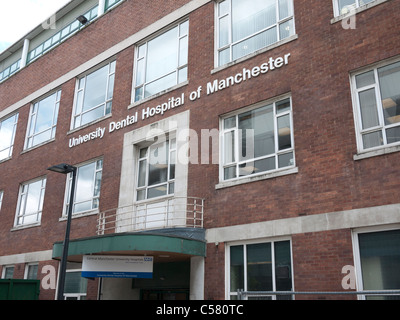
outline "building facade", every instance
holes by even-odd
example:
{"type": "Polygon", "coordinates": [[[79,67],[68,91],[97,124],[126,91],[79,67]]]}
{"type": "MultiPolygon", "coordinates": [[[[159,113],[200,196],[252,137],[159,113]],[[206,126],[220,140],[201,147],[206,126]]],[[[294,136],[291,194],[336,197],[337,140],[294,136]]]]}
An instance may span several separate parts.
{"type": "MultiPolygon", "coordinates": [[[[395,0],[256,0],[181,0],[177,1],[73,0],[0,55],[0,270],[2,279],[38,279],[41,283],[39,300],[55,300],[68,211],[72,216],[64,299],[137,300],[160,299],[225,300],[238,298],[238,289],[247,292],[378,291],[400,289],[400,167],[396,164],[400,157],[400,46],[398,42],[400,2],[395,0]],[[76,176],[49,171],[49,167],[63,163],[76,167],[76,176]]],[[[257,298],[270,299],[368,299],[369,295],[285,295],[270,293],[257,298]]],[[[391,298],[383,293],[376,298],[391,298]]]]}

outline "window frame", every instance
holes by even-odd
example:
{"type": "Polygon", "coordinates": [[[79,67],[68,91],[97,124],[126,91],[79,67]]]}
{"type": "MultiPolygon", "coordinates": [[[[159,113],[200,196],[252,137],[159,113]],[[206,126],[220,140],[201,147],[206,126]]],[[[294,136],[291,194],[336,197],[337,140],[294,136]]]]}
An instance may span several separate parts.
{"type": "MultiPolygon", "coordinates": [[[[85,283],[84,286],[86,290],[86,292],[68,293],[63,292],[64,301],[65,300],[85,300],[85,299],[87,295],[87,284],[88,286],[87,280],[86,278],[80,277],[80,286],[82,286],[82,281],[86,282],[85,283]],[[67,299],[69,298],[74,298],[72,299],[67,299]]],[[[82,270],[82,268],[74,268],[77,266],[75,266],[70,269],[67,267],[66,273],[70,273],[81,274],[82,270]]],[[[68,280],[68,277],[66,277],[66,284],[68,280]]],[[[57,289],[58,291],[58,286],[57,289]]],[[[65,291],[65,286],[64,289],[65,291]]]]}
{"type": "Polygon", "coordinates": [[[177,151],[177,140],[175,136],[175,131],[167,134],[161,142],[157,140],[158,141],[145,146],[137,145],[137,172],[135,192],[135,198],[137,202],[146,201],[151,201],[165,197],[174,197],[176,171],[177,151]],[[149,186],[149,170],[150,162],[149,160],[150,156],[150,149],[155,146],[164,142],[168,142],[168,147],[167,154],[168,152],[167,167],[167,178],[165,182],[160,182],[160,183],[149,186]],[[168,186],[166,193],[167,194],[148,198],[149,190],[150,189],[156,188],[164,185],[168,186]],[[146,162],[145,173],[145,181],[143,186],[139,186],[140,172],[140,162],[146,162]],[[172,153],[175,153],[174,176],[175,177],[171,178],[171,161],[172,153]],[[144,157],[140,157],[141,150],[148,148],[144,157]],[[144,198],[139,200],[139,192],[144,190],[144,198]],[[174,139],[174,147],[170,144],[174,139]],[[172,189],[171,193],[171,185],[173,185],[172,189]]]}
{"type": "Polygon", "coordinates": [[[24,279],[31,280],[36,280],[38,275],[39,269],[39,263],[37,262],[33,262],[25,264],[24,277],[24,279]],[[34,278],[30,278],[29,276],[29,272],[31,267],[37,267],[36,274],[34,278]]]}
{"type": "Polygon", "coordinates": [[[31,104],[27,129],[26,131],[26,135],[24,147],[25,150],[29,149],[34,148],[41,145],[53,140],[55,137],[58,119],[58,115],[60,104],[62,91],[63,90],[59,89],[42,98],[31,104]],[[43,130],[38,133],[34,133],[30,134],[32,130],[36,130],[37,119],[38,115],[38,110],[35,111],[35,107],[37,110],[40,106],[40,103],[45,100],[54,96],[53,110],[53,114],[51,115],[52,119],[52,126],[43,130]],[[51,137],[48,139],[34,145],[33,139],[37,136],[49,130],[51,131],[51,137]]]}
{"type": "Polygon", "coordinates": [[[8,120],[14,117],[13,130],[11,137],[10,145],[7,147],[3,149],[0,149],[0,153],[7,150],[8,148],[8,156],[3,158],[0,158],[0,162],[5,161],[11,158],[12,158],[13,149],[15,140],[16,133],[19,117],[19,113],[13,113],[13,114],[5,116],[4,118],[0,119],[0,139],[1,137],[1,132],[3,123],[8,120]]]}
{"type": "Polygon", "coordinates": [[[336,17],[344,16],[353,13],[354,10],[355,13],[357,9],[358,10],[365,8],[369,5],[375,2],[380,1],[378,0],[373,0],[365,4],[360,4],[360,0],[354,0],[355,2],[355,6],[353,9],[353,11],[351,9],[349,12],[341,13],[341,11],[339,5],[339,0],[331,0],[333,1],[334,15],[336,17]]]}
{"type": "MultiPolygon", "coordinates": [[[[275,243],[280,242],[289,242],[291,265],[291,272],[290,274],[292,282],[292,291],[294,291],[294,273],[293,266],[294,268],[293,257],[293,250],[292,239],[289,237],[277,237],[279,238],[267,239],[247,240],[230,242],[226,244],[226,261],[225,265],[226,271],[226,286],[225,291],[226,299],[229,300],[233,297],[237,297],[237,291],[231,291],[231,247],[239,246],[243,246],[243,282],[244,286],[243,290],[247,291],[248,286],[247,285],[247,246],[251,245],[264,244],[271,244],[271,265],[275,266],[275,243]]],[[[272,267],[272,282],[273,290],[271,291],[276,291],[276,286],[275,267],[272,267]]],[[[270,295],[272,300],[276,300],[277,295],[270,295]]],[[[294,299],[293,295],[287,294],[290,295],[294,299]]]]}
{"type": "Polygon", "coordinates": [[[46,187],[47,181],[47,177],[44,176],[39,178],[22,183],[20,186],[18,198],[18,202],[15,217],[14,224],[14,228],[21,228],[35,226],[40,225],[43,208],[46,187]],[[40,194],[39,198],[37,211],[30,214],[26,214],[26,209],[27,201],[31,185],[40,182],[41,182],[40,190],[40,194]],[[19,220],[21,219],[26,220],[24,219],[31,216],[36,216],[36,221],[32,222],[25,223],[25,222],[20,223],[19,220]]]}
{"type": "Polygon", "coordinates": [[[2,270],[1,280],[2,279],[14,279],[15,265],[3,265],[2,270]],[[12,277],[10,278],[6,278],[7,269],[12,269],[12,277]]]}
{"type": "Polygon", "coordinates": [[[111,59],[99,66],[88,71],[77,78],[76,81],[74,99],[74,105],[71,120],[70,130],[78,130],[99,121],[112,114],[112,104],[114,96],[115,85],[116,71],[116,65],[117,63],[116,59],[111,59]],[[105,95],[105,100],[99,104],[96,105],[87,110],[83,110],[83,106],[85,97],[87,93],[87,78],[92,75],[107,67],[108,67],[107,73],[107,77],[105,95]],[[98,109],[103,106],[103,114],[99,117],[88,122],[82,123],[82,116],[98,109]],[[110,82],[112,85],[112,89],[110,92],[110,82]],[[76,122],[79,117],[79,124],[76,124],[76,122]],[[107,96],[111,92],[111,97],[107,96]],[[112,83],[110,79],[113,79],[112,83]]]}
{"type": "MultiPolygon", "coordinates": [[[[365,227],[361,228],[353,229],[351,234],[352,238],[353,254],[355,267],[355,271],[356,283],[357,291],[369,291],[364,289],[363,280],[362,274],[361,261],[359,241],[359,234],[375,233],[379,232],[394,231],[400,231],[400,224],[392,224],[394,225],[365,227]]],[[[362,300],[366,300],[367,295],[358,295],[358,299],[362,300]]],[[[384,291],[383,289],[379,291],[384,291]]]]}
{"type": "MultiPolygon", "coordinates": [[[[378,69],[392,65],[400,62],[400,59],[383,61],[365,68],[363,68],[350,74],[351,96],[352,94],[353,113],[355,128],[357,147],[357,154],[371,154],[371,156],[380,154],[380,152],[388,152],[400,150],[400,141],[392,143],[387,143],[386,130],[391,128],[400,127],[400,121],[391,125],[386,125],[383,110],[381,95],[381,87],[379,81],[378,69]],[[379,125],[364,129],[363,128],[360,102],[359,99],[359,93],[365,91],[370,90],[374,88],[376,101],[376,112],[377,110],[379,125]],[[382,145],[380,145],[368,148],[364,148],[363,135],[380,131],[382,134],[382,145]],[[373,71],[375,83],[357,89],[356,78],[358,76],[373,71]]],[[[358,159],[356,155],[354,159],[358,159]]]]}
{"type": "Polygon", "coordinates": [[[173,25],[158,32],[150,38],[137,44],[135,47],[134,68],[133,72],[132,95],[131,101],[133,104],[140,103],[160,94],[171,90],[177,86],[185,84],[188,80],[188,71],[189,49],[190,25],[190,20],[186,17],[181,19],[173,25]],[[174,71],[170,72],[151,80],[147,81],[147,69],[148,47],[150,42],[167,33],[175,29],[177,27],[177,36],[176,40],[177,48],[177,56],[176,67],[174,71]],[[169,76],[175,74],[175,84],[165,89],[160,90],[147,96],[145,94],[145,87],[169,76]],[[179,59],[180,57],[180,43],[183,38],[187,38],[187,42],[186,63],[180,65],[179,59]],[[186,74],[184,78],[186,80],[179,81],[179,71],[186,69],[186,74]],[[181,26],[185,24],[187,22],[187,30],[185,34],[181,34],[181,26]],[[138,84],[138,73],[142,70],[143,76],[143,81],[138,84]],[[143,70],[138,65],[140,60],[143,60],[143,70]],[[144,52],[141,57],[140,48],[144,46],[144,52]],[[137,91],[142,89],[139,98],[137,91]]]}
{"type": "MultiPolygon", "coordinates": [[[[97,214],[99,211],[100,204],[101,188],[103,176],[104,162],[103,158],[100,157],[87,161],[76,166],[77,169],[76,174],[75,188],[74,201],[73,205],[74,207],[78,204],[84,203],[91,200],[91,208],[86,210],[78,211],[75,212],[73,207],[72,213],[72,217],[77,217],[86,215],[91,214],[97,214]],[[94,165],[94,171],[92,183],[93,190],[90,190],[92,193],[91,199],[88,198],[83,201],[76,202],[76,198],[78,189],[77,188],[79,181],[79,177],[80,169],[89,165],[94,165]],[[98,188],[98,195],[95,195],[94,193],[96,189],[96,175],[99,171],[101,174],[100,180],[98,188]],[[98,168],[98,164],[99,160],[101,163],[101,169],[98,168]],[[94,206],[95,201],[97,201],[97,206],[94,206]]],[[[64,208],[61,219],[66,219],[69,205],[71,188],[73,176],[72,173],[68,173],[66,180],[66,184],[64,200],[64,208]]]]}
{"type": "Polygon", "coordinates": [[[257,103],[257,104],[234,111],[220,117],[220,155],[219,178],[219,183],[241,182],[239,181],[249,179],[285,171],[289,171],[296,167],[294,135],[293,112],[292,95],[285,95],[273,99],[257,103]],[[238,119],[240,115],[271,105],[273,105],[274,141],[275,152],[271,154],[261,156],[250,159],[239,160],[240,141],[239,136],[239,124],[238,119]],[[253,161],[262,160],[275,157],[275,169],[260,172],[241,176],[239,175],[240,165],[253,161]],[[279,151],[279,144],[278,139],[279,135],[278,122],[278,118],[285,116],[289,116],[290,134],[291,147],[279,151]],[[235,161],[229,163],[225,163],[225,143],[224,134],[231,131],[234,131],[235,149],[235,161]],[[293,164],[289,166],[279,168],[279,156],[281,156],[289,153],[293,153],[293,164]],[[290,109],[279,113],[276,112],[277,103],[290,99],[290,109]],[[236,166],[236,177],[225,179],[224,172],[224,168],[236,166]],[[224,128],[224,120],[233,117],[234,115],[236,119],[236,124],[234,129],[229,128],[227,129],[224,128]]]}
{"type": "Polygon", "coordinates": [[[260,30],[259,30],[252,34],[233,42],[232,35],[233,24],[232,15],[232,0],[217,0],[215,3],[215,47],[214,64],[215,68],[220,68],[236,61],[240,61],[255,54],[259,51],[263,51],[270,47],[278,46],[280,43],[284,43],[286,39],[293,37],[296,33],[294,6],[294,2],[290,0],[291,15],[282,19],[279,19],[279,0],[276,0],[276,16],[277,20],[276,23],[260,30]],[[273,28],[276,27],[277,41],[270,44],[264,47],[248,53],[248,54],[233,59],[233,46],[242,42],[248,40],[273,28]],[[225,17],[229,17],[228,43],[223,46],[220,46],[220,20],[225,17]],[[287,37],[281,39],[279,26],[291,20],[292,20],[293,33],[287,37]],[[220,52],[229,48],[229,61],[222,64],[220,62],[220,52]],[[219,12],[219,4],[224,1],[228,1],[228,13],[220,15],[219,12]]]}

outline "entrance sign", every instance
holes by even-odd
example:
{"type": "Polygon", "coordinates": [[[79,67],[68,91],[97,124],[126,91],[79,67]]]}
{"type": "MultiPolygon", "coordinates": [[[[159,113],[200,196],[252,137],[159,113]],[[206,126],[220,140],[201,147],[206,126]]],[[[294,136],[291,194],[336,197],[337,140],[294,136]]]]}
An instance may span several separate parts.
{"type": "MultiPolygon", "coordinates": [[[[143,107],[141,112],[135,111],[134,113],[119,121],[109,123],[108,132],[110,134],[116,131],[135,124],[141,120],[145,120],[156,115],[164,115],[170,110],[185,105],[185,101],[195,101],[201,98],[201,91],[206,92],[206,95],[209,96],[230,87],[239,85],[251,79],[267,73],[281,68],[289,64],[290,53],[275,58],[270,57],[264,61],[264,63],[254,66],[251,69],[243,68],[240,72],[223,79],[215,79],[208,82],[204,87],[201,84],[195,91],[183,93],[176,97],[171,97],[165,102],[154,107],[143,107]],[[189,97],[189,99],[185,99],[185,97],[189,97]]],[[[72,148],[87,142],[97,139],[102,139],[104,136],[106,131],[106,127],[100,127],[94,131],[85,135],[69,139],[69,147],[72,148]]]]}
{"type": "Polygon", "coordinates": [[[83,257],[82,271],[81,276],[85,278],[135,278],[152,279],[153,275],[153,257],[141,256],[101,256],[94,255],[83,257]]]}

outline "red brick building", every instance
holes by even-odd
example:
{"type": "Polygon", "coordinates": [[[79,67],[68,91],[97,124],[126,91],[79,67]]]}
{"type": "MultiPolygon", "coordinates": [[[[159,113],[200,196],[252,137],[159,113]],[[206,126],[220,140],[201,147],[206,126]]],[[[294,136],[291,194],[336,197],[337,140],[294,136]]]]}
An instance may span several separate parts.
{"type": "MultiPolygon", "coordinates": [[[[392,0],[317,0],[227,0],[157,1],[107,0],[72,1],[0,55],[0,270],[2,279],[39,279],[41,284],[39,300],[55,300],[68,211],[73,211],[64,295],[65,299],[217,299],[238,299],[238,289],[247,293],[263,291],[262,299],[366,299],[368,295],[348,295],[349,291],[400,290],[400,166],[400,46],[398,42],[400,2],[392,0]],[[70,201],[72,174],[55,173],[47,168],[66,162],[77,170],[72,204],[70,201]],[[347,295],[281,295],[285,292],[343,292],[347,295]]],[[[382,293],[377,298],[394,298],[382,293]]]]}

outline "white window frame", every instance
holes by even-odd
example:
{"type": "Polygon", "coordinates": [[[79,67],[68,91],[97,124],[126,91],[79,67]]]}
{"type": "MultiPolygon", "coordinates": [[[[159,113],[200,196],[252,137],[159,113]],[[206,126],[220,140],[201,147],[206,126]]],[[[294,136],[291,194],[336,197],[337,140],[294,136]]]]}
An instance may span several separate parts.
{"type": "Polygon", "coordinates": [[[277,22],[274,24],[256,32],[256,33],[241,39],[235,42],[232,41],[232,30],[233,26],[232,15],[232,0],[219,0],[215,2],[215,57],[214,61],[215,69],[238,60],[244,59],[249,56],[251,56],[257,52],[269,47],[274,47],[278,45],[286,39],[290,38],[296,34],[295,20],[294,7],[293,1],[291,0],[291,5],[292,15],[282,19],[279,19],[279,0],[276,0],[276,12],[277,22]],[[275,27],[276,27],[277,35],[277,41],[271,44],[264,48],[251,52],[247,55],[233,59],[233,46],[248,39],[250,39],[257,35],[262,33],[275,27]],[[228,44],[221,47],[219,46],[220,40],[220,20],[227,16],[229,17],[229,37],[228,44]],[[292,20],[293,32],[289,37],[281,39],[280,35],[279,26],[284,23],[288,22],[288,21],[292,20]],[[228,49],[229,47],[230,53],[230,57],[229,61],[225,64],[221,64],[219,60],[219,53],[224,50],[228,49]],[[221,15],[219,13],[219,4],[224,1],[229,2],[229,13],[221,15]]]}
{"type": "Polygon", "coordinates": [[[340,10],[339,4],[339,0],[333,0],[334,16],[337,17],[346,15],[351,14],[361,9],[367,8],[369,4],[370,6],[371,4],[375,5],[388,0],[381,1],[383,0],[373,0],[367,3],[363,3],[363,0],[353,0],[355,1],[355,5],[347,11],[342,13],[340,10]],[[379,3],[374,3],[377,2],[379,3]]]}
{"type": "Polygon", "coordinates": [[[400,146],[400,141],[388,144],[386,134],[386,129],[388,129],[400,126],[400,123],[396,123],[392,125],[386,125],[384,117],[378,73],[378,69],[399,62],[400,60],[397,59],[378,63],[372,66],[360,70],[351,74],[350,77],[351,90],[352,94],[353,111],[355,126],[357,146],[358,154],[370,154],[371,156],[381,154],[380,150],[385,153],[390,152],[398,151],[400,146]],[[372,128],[362,129],[362,123],[361,110],[359,100],[359,93],[370,89],[374,89],[376,98],[378,118],[379,120],[379,125],[372,128]],[[365,134],[382,131],[383,144],[381,145],[369,148],[364,148],[363,139],[363,134],[365,134]],[[358,89],[356,83],[356,78],[357,76],[372,71],[374,71],[375,83],[358,89]]]}
{"type": "MultiPolygon", "coordinates": [[[[29,269],[32,267],[37,266],[38,268],[39,264],[38,262],[33,262],[31,263],[27,263],[25,266],[24,275],[24,279],[29,279],[28,276],[29,274],[29,269]]],[[[36,274],[36,278],[34,279],[30,279],[31,280],[36,280],[38,275],[39,274],[36,274]]],[[[36,271],[39,272],[39,270],[36,271]]]]}
{"type": "Polygon", "coordinates": [[[0,149],[0,153],[7,150],[8,148],[8,156],[3,158],[0,158],[0,162],[3,161],[10,159],[12,156],[13,149],[18,121],[19,115],[18,113],[14,113],[16,114],[9,115],[4,118],[0,120],[0,139],[1,137],[2,126],[5,121],[10,119],[14,117],[13,129],[10,145],[3,149],[0,149]]]}
{"type": "MultiPolygon", "coordinates": [[[[362,274],[361,267],[361,259],[360,255],[358,235],[362,233],[367,233],[382,232],[394,230],[400,230],[400,224],[392,224],[394,225],[368,227],[360,228],[352,230],[352,236],[353,254],[355,266],[355,270],[356,282],[357,291],[364,291],[362,274]]],[[[358,299],[362,300],[366,300],[367,295],[358,295],[358,299]]]]}
{"type": "Polygon", "coordinates": [[[186,84],[188,77],[189,42],[190,24],[188,19],[184,18],[172,27],[163,30],[151,38],[137,45],[135,49],[134,75],[133,80],[133,86],[131,102],[134,103],[139,103],[157,95],[163,92],[171,90],[179,85],[186,84]],[[147,71],[146,67],[147,63],[147,51],[149,42],[166,33],[174,29],[177,28],[177,46],[178,55],[175,70],[150,81],[147,80],[147,71]],[[160,90],[158,92],[148,96],[145,96],[145,87],[170,75],[175,73],[176,77],[175,84],[169,88],[160,90]],[[179,60],[180,47],[181,41],[185,38],[187,38],[187,44],[186,63],[181,64],[179,60]],[[138,71],[142,71],[143,75],[143,82],[138,82],[138,71]],[[187,33],[181,33],[181,26],[185,24],[187,22],[187,33]],[[179,71],[186,70],[186,73],[182,79],[180,79],[179,71]],[[140,61],[143,61],[143,70],[138,66],[140,61]],[[138,90],[142,90],[139,98],[137,100],[138,90]],[[140,48],[144,47],[144,52],[142,56],[141,54],[140,48]]]}
{"type": "Polygon", "coordinates": [[[1,210],[3,199],[4,193],[1,189],[0,192],[0,212],[1,210]]]}
{"type": "Polygon", "coordinates": [[[2,274],[1,279],[14,279],[15,265],[4,265],[2,269],[2,274]],[[12,268],[13,270],[13,274],[12,278],[5,278],[7,270],[8,269],[9,269],[12,268]]]}
{"type": "Polygon", "coordinates": [[[25,149],[34,148],[32,147],[38,146],[54,139],[55,138],[57,122],[59,108],[61,96],[61,89],[60,89],[41,99],[33,103],[31,106],[28,125],[26,134],[25,145],[25,149]],[[51,115],[47,115],[52,118],[52,125],[44,130],[37,133],[33,133],[36,129],[37,120],[38,114],[38,109],[42,101],[52,97],[54,97],[53,112],[51,115]],[[51,135],[49,139],[45,140],[42,142],[34,144],[34,137],[44,133],[47,131],[51,131],[51,135]]]}
{"type": "MultiPolygon", "coordinates": [[[[231,280],[230,277],[231,276],[230,269],[230,248],[236,246],[244,246],[244,253],[243,257],[245,263],[247,258],[247,245],[262,244],[271,243],[271,264],[275,267],[275,254],[274,256],[275,248],[274,243],[288,241],[290,249],[291,268],[292,290],[294,292],[294,270],[292,240],[290,237],[277,237],[279,238],[267,239],[248,240],[242,241],[238,241],[230,242],[226,244],[226,249],[225,253],[226,259],[225,267],[226,281],[226,290],[225,295],[227,300],[237,296],[237,292],[231,292],[230,289],[231,280]]],[[[248,290],[247,289],[247,263],[244,264],[244,273],[243,271],[244,279],[244,291],[248,290]]],[[[275,268],[273,266],[272,271],[273,289],[272,291],[276,291],[275,268]]],[[[271,295],[272,300],[276,300],[276,295],[271,295]]]]}
{"type": "Polygon", "coordinates": [[[43,207],[47,178],[45,177],[41,177],[21,184],[18,199],[18,203],[15,217],[14,226],[16,228],[33,226],[40,225],[43,207]],[[40,199],[38,204],[39,206],[35,212],[28,215],[26,213],[26,205],[27,197],[29,193],[30,186],[34,183],[39,183],[37,182],[41,182],[40,199]],[[32,222],[24,223],[25,222],[20,223],[19,220],[24,219],[29,216],[36,216],[36,221],[32,222]]]}
{"type": "Polygon", "coordinates": [[[295,168],[296,164],[295,155],[293,116],[293,108],[291,95],[285,95],[274,99],[265,101],[230,113],[220,118],[220,180],[219,178],[221,184],[227,183],[244,180],[245,181],[249,179],[252,180],[256,177],[264,176],[272,173],[289,171],[287,173],[292,173],[291,169],[295,168]],[[239,161],[239,147],[240,139],[238,125],[238,116],[245,113],[271,104],[273,104],[274,128],[274,136],[275,152],[272,154],[266,155],[256,158],[239,161]],[[247,162],[260,160],[275,157],[275,169],[247,175],[239,176],[239,165],[247,162]],[[291,148],[279,150],[278,135],[279,137],[278,128],[278,118],[288,116],[290,120],[291,148]],[[235,149],[235,161],[230,163],[225,164],[224,154],[225,156],[224,147],[225,147],[224,134],[230,131],[234,131],[235,149]],[[285,167],[279,168],[279,156],[281,156],[289,153],[293,153],[293,164],[285,167]],[[277,114],[276,109],[276,104],[287,99],[290,99],[290,110],[281,112],[282,113],[277,114]],[[236,165],[236,178],[224,179],[224,168],[236,165]],[[224,120],[234,116],[236,117],[236,126],[232,129],[224,129],[224,120]]]}
{"type": "MultiPolygon", "coordinates": [[[[83,202],[86,202],[90,200],[92,201],[91,208],[92,209],[80,211],[75,212],[73,209],[72,214],[73,217],[84,215],[92,214],[96,214],[99,212],[100,200],[101,192],[100,192],[103,175],[103,169],[104,163],[103,158],[98,158],[85,162],[76,166],[77,170],[76,175],[75,188],[74,201],[73,205],[74,207],[78,204],[83,203],[81,202],[76,202],[77,191],[77,186],[79,182],[79,173],[81,168],[85,166],[93,164],[95,167],[92,183],[93,181],[93,189],[89,191],[92,192],[92,197],[84,200],[83,202]],[[96,175],[100,171],[101,175],[99,190],[99,194],[95,195],[93,194],[96,188],[96,175]],[[98,168],[98,161],[101,161],[101,168],[98,168]],[[94,205],[95,201],[97,201],[97,206],[94,205]]],[[[61,220],[62,219],[66,219],[67,215],[70,198],[71,187],[72,183],[72,179],[73,177],[71,172],[67,176],[66,187],[64,201],[64,208],[61,220]]]]}
{"type": "Polygon", "coordinates": [[[175,180],[175,171],[173,179],[171,176],[171,162],[172,154],[175,153],[175,164],[176,166],[177,150],[177,144],[175,136],[175,132],[169,134],[165,137],[165,141],[158,141],[148,146],[142,146],[138,145],[138,154],[137,171],[138,173],[136,181],[137,182],[136,189],[136,197],[137,201],[143,201],[155,199],[162,197],[170,196],[174,196],[175,180]],[[163,142],[168,142],[168,149],[167,151],[168,155],[168,159],[164,159],[167,161],[167,180],[161,183],[149,186],[148,183],[149,178],[150,152],[153,146],[163,142]],[[155,197],[148,197],[148,193],[149,189],[155,188],[166,185],[167,189],[166,194],[161,196],[155,197]],[[146,164],[145,182],[143,186],[139,186],[140,170],[139,171],[140,163],[145,161],[146,164]],[[140,153],[143,148],[147,148],[147,151],[145,157],[140,157],[140,153]],[[145,192],[144,198],[139,200],[138,194],[141,190],[145,192]],[[171,141],[174,140],[174,147],[171,146],[171,141]]]}
{"type": "Polygon", "coordinates": [[[115,84],[116,64],[116,60],[111,60],[106,63],[95,69],[91,69],[83,75],[78,78],[76,82],[73,113],[72,114],[70,130],[74,130],[82,128],[101,120],[112,113],[112,103],[114,94],[115,84]],[[83,111],[83,105],[84,99],[86,92],[87,78],[91,75],[108,66],[107,78],[107,82],[105,96],[105,101],[87,110],[83,111]],[[89,122],[82,124],[82,116],[101,107],[103,106],[103,115],[89,122]],[[112,91],[110,86],[112,83],[112,91]],[[110,92],[111,96],[108,96],[110,92]],[[79,121],[76,119],[80,119],[79,121]]]}
{"type": "MultiPolygon", "coordinates": [[[[64,300],[68,300],[68,298],[77,298],[72,300],[83,300],[87,295],[87,287],[85,293],[63,293],[64,300]]],[[[68,269],[67,268],[66,273],[81,273],[82,271],[82,269],[68,269]]],[[[86,279],[81,277],[81,282],[83,278],[84,281],[88,281],[86,279]]]]}

